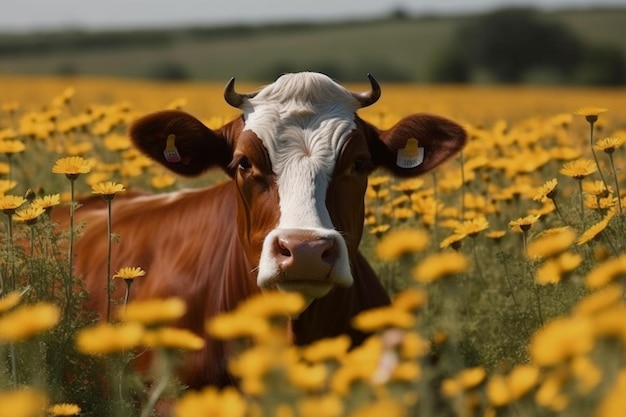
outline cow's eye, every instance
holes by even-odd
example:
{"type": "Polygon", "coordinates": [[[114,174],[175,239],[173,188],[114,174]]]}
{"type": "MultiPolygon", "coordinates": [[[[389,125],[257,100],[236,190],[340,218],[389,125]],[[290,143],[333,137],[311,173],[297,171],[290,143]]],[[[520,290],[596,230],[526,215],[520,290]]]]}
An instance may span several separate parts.
{"type": "Polygon", "coordinates": [[[252,167],[252,165],[247,157],[244,156],[239,159],[238,165],[239,169],[246,170],[251,169],[252,167]]]}
{"type": "Polygon", "coordinates": [[[354,161],[353,168],[353,169],[355,173],[364,174],[369,174],[373,169],[374,168],[371,159],[363,157],[362,158],[358,158],[354,161]]]}

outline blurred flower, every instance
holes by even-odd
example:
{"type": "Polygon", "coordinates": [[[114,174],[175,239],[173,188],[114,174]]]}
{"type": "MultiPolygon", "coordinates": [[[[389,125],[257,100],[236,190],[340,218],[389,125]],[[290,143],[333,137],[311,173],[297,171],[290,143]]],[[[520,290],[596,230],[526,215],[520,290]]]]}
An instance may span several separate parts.
{"type": "Polygon", "coordinates": [[[594,417],[613,417],[621,415],[626,408],[626,369],[621,368],[613,384],[602,399],[599,406],[595,411],[594,417]]]}
{"type": "Polygon", "coordinates": [[[146,324],[150,324],[173,321],[182,317],[186,311],[186,307],[185,303],[181,298],[175,297],[160,299],[149,299],[137,300],[130,302],[125,306],[119,310],[118,315],[121,320],[126,321],[135,321],[146,324]]]}
{"type": "Polygon", "coordinates": [[[555,284],[561,282],[562,275],[572,271],[578,267],[582,262],[583,258],[580,254],[565,252],[555,258],[547,260],[537,270],[535,276],[535,282],[540,285],[555,284]]]}
{"type": "Polygon", "coordinates": [[[444,252],[431,255],[419,263],[412,271],[412,275],[415,280],[425,283],[429,283],[447,276],[461,273],[466,271],[470,266],[469,261],[463,254],[455,252],[444,252]]]}
{"type": "Polygon", "coordinates": [[[306,360],[313,363],[329,360],[340,360],[346,353],[350,347],[351,341],[347,335],[342,335],[332,338],[327,338],[316,341],[304,347],[301,352],[302,357],[306,360]]]}
{"type": "Polygon", "coordinates": [[[50,329],[56,326],[60,319],[60,308],[52,304],[42,302],[32,305],[24,305],[13,310],[0,318],[0,341],[9,342],[16,342],[28,339],[34,336],[50,329]]]}
{"type": "Polygon", "coordinates": [[[600,290],[588,295],[579,301],[573,308],[573,314],[593,315],[617,304],[621,299],[624,291],[621,285],[617,283],[611,284],[600,290]]]}
{"type": "Polygon", "coordinates": [[[597,197],[607,197],[611,193],[613,193],[613,188],[609,186],[608,188],[602,181],[582,181],[582,188],[584,193],[597,197]]]}
{"type": "Polygon", "coordinates": [[[150,347],[157,347],[173,349],[192,350],[200,350],[205,346],[205,342],[203,338],[198,336],[190,331],[185,329],[170,327],[161,327],[155,330],[146,331],[143,335],[141,342],[144,345],[150,347]]]}
{"type": "Polygon", "coordinates": [[[167,188],[175,184],[176,180],[176,177],[172,175],[167,173],[162,173],[164,174],[160,174],[152,176],[150,180],[151,186],[156,189],[160,189],[167,188]]]}
{"type": "Polygon", "coordinates": [[[586,120],[590,123],[597,121],[599,115],[604,113],[608,111],[607,109],[598,107],[586,106],[587,107],[582,107],[575,110],[573,112],[574,115],[584,116],[586,120]]]}
{"type": "Polygon", "coordinates": [[[449,247],[451,247],[455,248],[460,247],[460,242],[467,236],[464,234],[453,233],[453,234],[446,237],[441,241],[439,246],[441,249],[445,249],[449,247]]]}
{"type": "Polygon", "coordinates": [[[399,229],[388,232],[380,241],[376,247],[376,253],[379,258],[384,261],[393,261],[410,254],[422,251],[426,248],[429,242],[428,234],[424,230],[414,229],[399,229]]]}
{"type": "Polygon", "coordinates": [[[518,365],[507,375],[495,375],[491,377],[487,384],[486,391],[490,404],[496,407],[500,407],[511,403],[521,398],[531,390],[535,386],[539,379],[539,369],[531,365],[518,365]]]}
{"type": "Polygon", "coordinates": [[[381,224],[383,225],[378,225],[373,227],[369,229],[370,234],[374,234],[378,239],[382,238],[385,233],[389,231],[390,227],[390,225],[386,224],[381,224]]]}
{"type": "Polygon", "coordinates": [[[26,149],[24,143],[18,140],[0,140],[0,153],[10,155],[22,152],[26,149]]]}
{"type": "Polygon", "coordinates": [[[19,292],[13,291],[3,296],[0,300],[0,313],[7,311],[11,309],[17,305],[21,300],[21,296],[19,292]]]}
{"type": "Polygon", "coordinates": [[[573,177],[574,179],[581,180],[587,176],[597,171],[597,167],[594,161],[587,159],[582,158],[569,162],[565,163],[562,167],[559,172],[566,176],[573,177]]]}
{"type": "Polygon", "coordinates": [[[0,179],[0,196],[4,195],[7,191],[9,191],[12,189],[17,185],[17,181],[11,180],[0,179]]]}
{"type": "Polygon", "coordinates": [[[589,227],[588,229],[583,232],[576,242],[578,245],[582,245],[592,240],[598,236],[601,232],[605,230],[609,223],[609,219],[605,217],[605,218],[589,227]]]}
{"type": "Polygon", "coordinates": [[[423,356],[431,352],[431,343],[425,339],[417,333],[413,332],[405,332],[400,344],[399,352],[402,359],[415,359],[423,356]]]}
{"type": "Polygon", "coordinates": [[[475,367],[463,370],[453,377],[444,379],[442,383],[442,393],[448,397],[456,396],[465,390],[475,387],[483,381],[486,375],[485,369],[482,367],[475,367]]]}
{"type": "Polygon", "coordinates": [[[506,235],[506,231],[504,230],[497,230],[486,233],[486,237],[487,237],[497,242],[498,242],[506,235]]]}
{"type": "Polygon", "coordinates": [[[540,366],[552,366],[575,356],[589,353],[594,345],[594,330],[592,321],[584,316],[579,316],[575,317],[568,317],[558,318],[548,323],[542,328],[535,332],[531,340],[529,349],[531,358],[534,363],[540,366]]]}
{"type": "Polygon", "coordinates": [[[103,144],[106,148],[111,151],[122,151],[130,148],[131,144],[130,139],[126,135],[114,134],[110,134],[104,138],[103,144]]]}
{"type": "Polygon", "coordinates": [[[561,253],[569,248],[576,238],[576,233],[571,228],[567,227],[568,228],[560,228],[554,232],[543,233],[537,238],[529,242],[527,248],[527,256],[530,258],[547,258],[561,253]]]}
{"type": "Polygon", "coordinates": [[[243,417],[248,415],[248,403],[236,389],[232,387],[227,387],[221,390],[214,386],[208,386],[199,391],[188,390],[178,399],[173,407],[173,416],[178,417],[202,416],[213,417],[243,417]]]}
{"type": "Polygon", "coordinates": [[[460,234],[468,236],[473,237],[477,236],[480,232],[485,230],[489,228],[489,224],[487,220],[483,215],[478,217],[470,220],[466,220],[455,229],[455,234],[460,234]]]}
{"type": "Polygon", "coordinates": [[[138,323],[128,323],[114,324],[103,322],[91,327],[84,328],[78,331],[76,335],[75,342],[77,349],[82,353],[92,355],[103,355],[122,352],[132,349],[140,344],[144,331],[143,326],[138,323]]]}
{"type": "Polygon", "coordinates": [[[269,332],[270,328],[269,323],[264,318],[252,316],[235,312],[222,313],[212,318],[208,319],[205,325],[206,331],[211,335],[219,339],[232,339],[246,337],[260,337],[269,332]]]}
{"type": "Polygon", "coordinates": [[[585,280],[587,288],[592,289],[597,289],[611,282],[617,277],[626,275],[626,255],[623,255],[606,261],[597,266],[586,275],[585,280]]]}
{"type": "Polygon", "coordinates": [[[13,215],[17,209],[27,201],[23,196],[5,195],[0,197],[0,211],[7,215],[13,215]]]}
{"type": "Polygon", "coordinates": [[[405,195],[410,196],[414,192],[421,188],[424,184],[424,180],[418,177],[416,178],[406,179],[392,186],[393,191],[394,190],[403,192],[405,195]]]}
{"type": "Polygon", "coordinates": [[[562,392],[563,386],[567,379],[567,375],[562,372],[557,371],[553,371],[544,378],[536,392],[535,396],[535,400],[538,404],[547,408],[555,412],[561,412],[567,407],[569,400],[566,394],[562,392]]]}
{"type": "Polygon", "coordinates": [[[301,417],[341,417],[345,416],[343,402],[339,396],[331,393],[320,396],[303,398],[299,403],[298,407],[301,417]]]}
{"type": "Polygon", "coordinates": [[[369,187],[373,189],[375,193],[379,193],[378,192],[382,186],[386,184],[390,181],[390,177],[386,176],[372,176],[374,177],[369,177],[368,182],[369,187]]]}
{"type": "Polygon", "coordinates": [[[364,332],[370,332],[387,328],[402,328],[407,329],[412,327],[415,323],[415,316],[409,312],[390,306],[385,306],[367,310],[360,313],[352,319],[352,326],[364,332]]]}
{"type": "Polygon", "coordinates": [[[46,395],[42,392],[29,388],[18,388],[9,390],[0,390],[0,417],[27,417],[40,416],[45,409],[48,401],[46,395]]]}
{"type": "Polygon", "coordinates": [[[313,391],[319,390],[323,388],[327,382],[328,372],[327,368],[323,363],[313,364],[309,364],[302,362],[299,362],[292,364],[288,367],[287,372],[288,379],[291,385],[292,386],[302,390],[313,391]]]}
{"type": "Polygon", "coordinates": [[[54,416],[71,416],[79,414],[81,412],[81,408],[75,404],[66,403],[57,404],[53,405],[48,408],[48,413],[54,416]]]}
{"type": "Polygon", "coordinates": [[[391,304],[396,308],[405,311],[413,312],[418,309],[422,307],[426,304],[427,298],[427,293],[419,289],[413,288],[409,288],[402,291],[395,296],[391,304]]]}
{"type": "Polygon", "coordinates": [[[582,394],[587,394],[597,386],[602,379],[602,371],[586,356],[581,355],[574,358],[571,362],[570,366],[573,374],[576,378],[578,382],[578,392],[582,394]]]}
{"type": "Polygon", "coordinates": [[[299,314],[307,305],[302,295],[294,292],[267,291],[256,294],[242,302],[237,309],[237,313],[240,314],[262,318],[270,318],[280,316],[293,316],[299,314]]]}

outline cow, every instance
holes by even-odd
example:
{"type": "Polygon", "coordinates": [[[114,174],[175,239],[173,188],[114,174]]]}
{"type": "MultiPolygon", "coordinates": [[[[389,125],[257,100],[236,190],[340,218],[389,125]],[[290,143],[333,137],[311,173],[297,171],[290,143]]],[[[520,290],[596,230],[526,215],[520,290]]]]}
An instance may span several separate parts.
{"type": "MultiPolygon", "coordinates": [[[[390,298],[359,249],[364,227],[364,198],[369,174],[379,167],[399,177],[412,177],[428,172],[460,151],[466,142],[466,133],[459,124],[437,115],[415,114],[404,118],[384,131],[358,117],[357,110],[375,103],[381,95],[380,84],[369,74],[370,91],[353,93],[321,73],[306,72],[281,75],[276,81],[252,93],[237,93],[234,78],[225,86],[225,102],[241,110],[241,115],[218,129],[210,129],[192,115],[176,110],[161,111],[138,118],[128,130],[133,144],[147,156],[178,175],[195,177],[212,168],[221,168],[231,179],[211,188],[182,190],[158,195],[119,195],[113,202],[113,230],[122,240],[112,248],[112,271],[125,266],[140,266],[149,273],[132,285],[131,299],[177,296],[187,303],[187,312],[177,324],[205,338],[205,349],[186,355],[177,375],[185,385],[195,388],[210,384],[222,386],[234,383],[226,368],[227,345],[208,336],[204,330],[206,319],[235,308],[240,301],[267,288],[301,293],[310,304],[289,326],[294,344],[305,345],[322,338],[348,334],[356,345],[366,336],[350,327],[352,317],[364,310],[388,304],[390,298]],[[400,158],[410,140],[418,144],[421,156],[408,164],[400,158]]],[[[76,211],[76,220],[87,225],[75,248],[75,272],[83,277],[90,307],[103,316],[107,306],[102,273],[106,270],[107,221],[106,210],[90,203],[76,211]]],[[[123,286],[118,286],[113,296],[121,299],[123,286]]]]}

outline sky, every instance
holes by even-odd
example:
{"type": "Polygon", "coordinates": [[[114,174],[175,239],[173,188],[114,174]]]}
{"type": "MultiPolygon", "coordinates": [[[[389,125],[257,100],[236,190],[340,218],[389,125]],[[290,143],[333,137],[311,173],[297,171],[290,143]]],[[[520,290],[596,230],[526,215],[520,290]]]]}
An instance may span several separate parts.
{"type": "Polygon", "coordinates": [[[116,29],[195,25],[226,25],[236,23],[259,23],[296,21],[313,21],[376,17],[401,9],[411,14],[437,13],[444,14],[479,12],[509,5],[527,5],[547,9],[553,9],[566,7],[577,8],[598,5],[626,5],[626,0],[415,0],[0,0],[0,32],[15,32],[69,28],[90,29],[116,29]]]}

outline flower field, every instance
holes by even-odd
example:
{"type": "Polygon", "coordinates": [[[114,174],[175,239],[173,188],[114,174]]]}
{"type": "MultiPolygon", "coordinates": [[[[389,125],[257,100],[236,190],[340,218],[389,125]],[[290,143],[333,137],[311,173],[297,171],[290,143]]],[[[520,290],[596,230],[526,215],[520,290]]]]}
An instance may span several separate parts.
{"type": "MultiPolygon", "coordinates": [[[[115,197],[130,190],[148,190],[157,193],[212,184],[224,178],[218,172],[196,180],[182,180],[156,166],[132,148],[125,131],[135,117],[164,108],[183,108],[214,128],[238,114],[222,101],[222,84],[158,84],[108,79],[71,79],[0,76],[0,212],[0,417],[59,415],[110,416],[172,415],[177,417],[218,416],[338,417],[343,416],[621,416],[626,408],[626,232],[626,90],[462,86],[384,85],[381,102],[360,112],[360,116],[384,129],[406,114],[425,111],[443,115],[463,123],[470,139],[463,153],[431,174],[418,179],[398,180],[379,170],[371,176],[366,197],[366,235],[361,248],[394,298],[394,305],[361,313],[353,326],[373,334],[363,345],[349,351],[347,337],[324,340],[297,350],[286,341],[283,316],[302,310],[304,302],[295,294],[268,293],[250,300],[235,310],[207,322],[205,330],[215,337],[230,340],[237,353],[228,366],[241,381],[240,389],[210,387],[198,392],[187,391],[174,380],[173,369],[182,351],[202,348],[202,338],[167,324],[184,314],[185,306],[179,299],[132,301],[132,283],[154,273],[132,264],[117,271],[103,271],[103,292],[116,285],[127,289],[124,299],[110,299],[112,320],[100,323],[80,306],[86,295],[72,269],[72,251],[84,226],[73,222],[79,196],[100,195],[115,215],[115,197]],[[148,382],[129,365],[135,355],[148,347],[160,359],[148,382]],[[69,227],[56,227],[49,214],[69,206],[69,227]]],[[[119,239],[114,230],[108,235],[110,246],[119,239]]],[[[242,92],[259,86],[241,85],[242,92]]],[[[347,87],[366,90],[366,84],[347,87]]]]}

